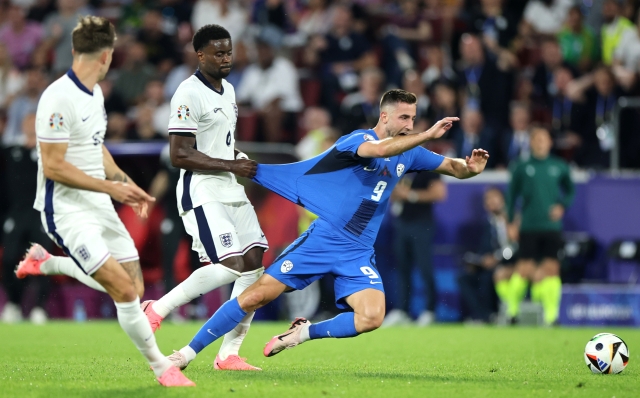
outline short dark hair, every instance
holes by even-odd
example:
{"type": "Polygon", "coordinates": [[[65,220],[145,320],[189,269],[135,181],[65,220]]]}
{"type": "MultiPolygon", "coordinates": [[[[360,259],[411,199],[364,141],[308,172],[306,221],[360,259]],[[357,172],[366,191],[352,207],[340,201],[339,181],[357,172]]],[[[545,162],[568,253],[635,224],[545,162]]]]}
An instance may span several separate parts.
{"type": "Polygon", "coordinates": [[[410,92],[400,89],[393,89],[384,93],[381,99],[380,104],[380,109],[388,105],[394,105],[398,103],[417,104],[417,99],[416,95],[410,92]]]}
{"type": "Polygon", "coordinates": [[[229,32],[223,27],[219,25],[215,24],[209,24],[202,27],[194,34],[192,42],[195,51],[197,52],[207,45],[210,41],[214,40],[231,39],[229,32]]]}
{"type": "Polygon", "coordinates": [[[94,53],[107,48],[113,48],[115,43],[116,38],[115,27],[108,19],[101,17],[91,16],[80,17],[77,25],[72,32],[72,47],[76,53],[94,53]]]}

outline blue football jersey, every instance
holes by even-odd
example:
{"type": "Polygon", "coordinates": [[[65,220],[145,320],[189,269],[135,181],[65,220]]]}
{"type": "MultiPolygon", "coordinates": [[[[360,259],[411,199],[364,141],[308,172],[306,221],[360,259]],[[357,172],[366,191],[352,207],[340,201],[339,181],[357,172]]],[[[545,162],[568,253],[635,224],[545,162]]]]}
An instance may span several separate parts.
{"type": "Polygon", "coordinates": [[[390,195],[395,186],[406,173],[425,170],[435,170],[442,162],[444,157],[421,147],[414,148],[397,156],[386,158],[363,158],[357,155],[358,148],[363,142],[378,140],[374,130],[357,130],[352,133],[342,137],[330,148],[322,154],[307,160],[290,164],[274,165],[259,165],[254,181],[289,200],[304,207],[332,225],[346,236],[368,246],[372,246],[375,240],[387,207],[390,195]]]}

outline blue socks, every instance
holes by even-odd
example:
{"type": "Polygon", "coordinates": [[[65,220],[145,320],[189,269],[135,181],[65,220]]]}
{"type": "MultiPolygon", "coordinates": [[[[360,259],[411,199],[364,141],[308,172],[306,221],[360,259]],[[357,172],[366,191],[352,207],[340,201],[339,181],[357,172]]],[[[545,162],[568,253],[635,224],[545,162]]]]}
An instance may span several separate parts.
{"type": "Polygon", "coordinates": [[[240,307],[237,298],[228,301],[219,308],[214,314],[201,328],[196,334],[189,345],[196,353],[200,353],[204,348],[236,327],[247,313],[240,307]]]}
{"type": "Polygon", "coordinates": [[[331,319],[319,323],[313,324],[309,327],[309,336],[311,340],[315,339],[330,338],[345,338],[357,336],[359,333],[356,331],[353,312],[348,312],[346,313],[342,313],[331,319]]]}

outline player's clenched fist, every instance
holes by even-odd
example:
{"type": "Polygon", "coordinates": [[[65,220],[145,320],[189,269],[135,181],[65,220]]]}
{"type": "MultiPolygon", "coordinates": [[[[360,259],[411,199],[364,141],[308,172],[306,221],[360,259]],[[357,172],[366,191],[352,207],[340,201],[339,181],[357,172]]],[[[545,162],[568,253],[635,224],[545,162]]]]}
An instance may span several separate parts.
{"type": "Polygon", "coordinates": [[[231,172],[240,177],[252,178],[256,175],[257,167],[257,162],[253,160],[247,159],[240,159],[231,161],[231,172]]]}

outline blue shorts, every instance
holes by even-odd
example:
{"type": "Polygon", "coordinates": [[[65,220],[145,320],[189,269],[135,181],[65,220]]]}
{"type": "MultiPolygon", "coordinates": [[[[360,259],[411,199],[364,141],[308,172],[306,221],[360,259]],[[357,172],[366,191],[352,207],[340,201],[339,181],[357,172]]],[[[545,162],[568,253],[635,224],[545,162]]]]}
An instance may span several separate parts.
{"type": "Polygon", "coordinates": [[[265,272],[284,284],[297,290],[301,290],[329,273],[335,277],[335,298],[337,307],[343,309],[349,308],[345,301],[348,296],[366,289],[375,289],[384,292],[383,284],[376,267],[374,249],[354,242],[336,232],[335,227],[321,220],[317,220],[295,241],[285,250],[265,272]]]}

